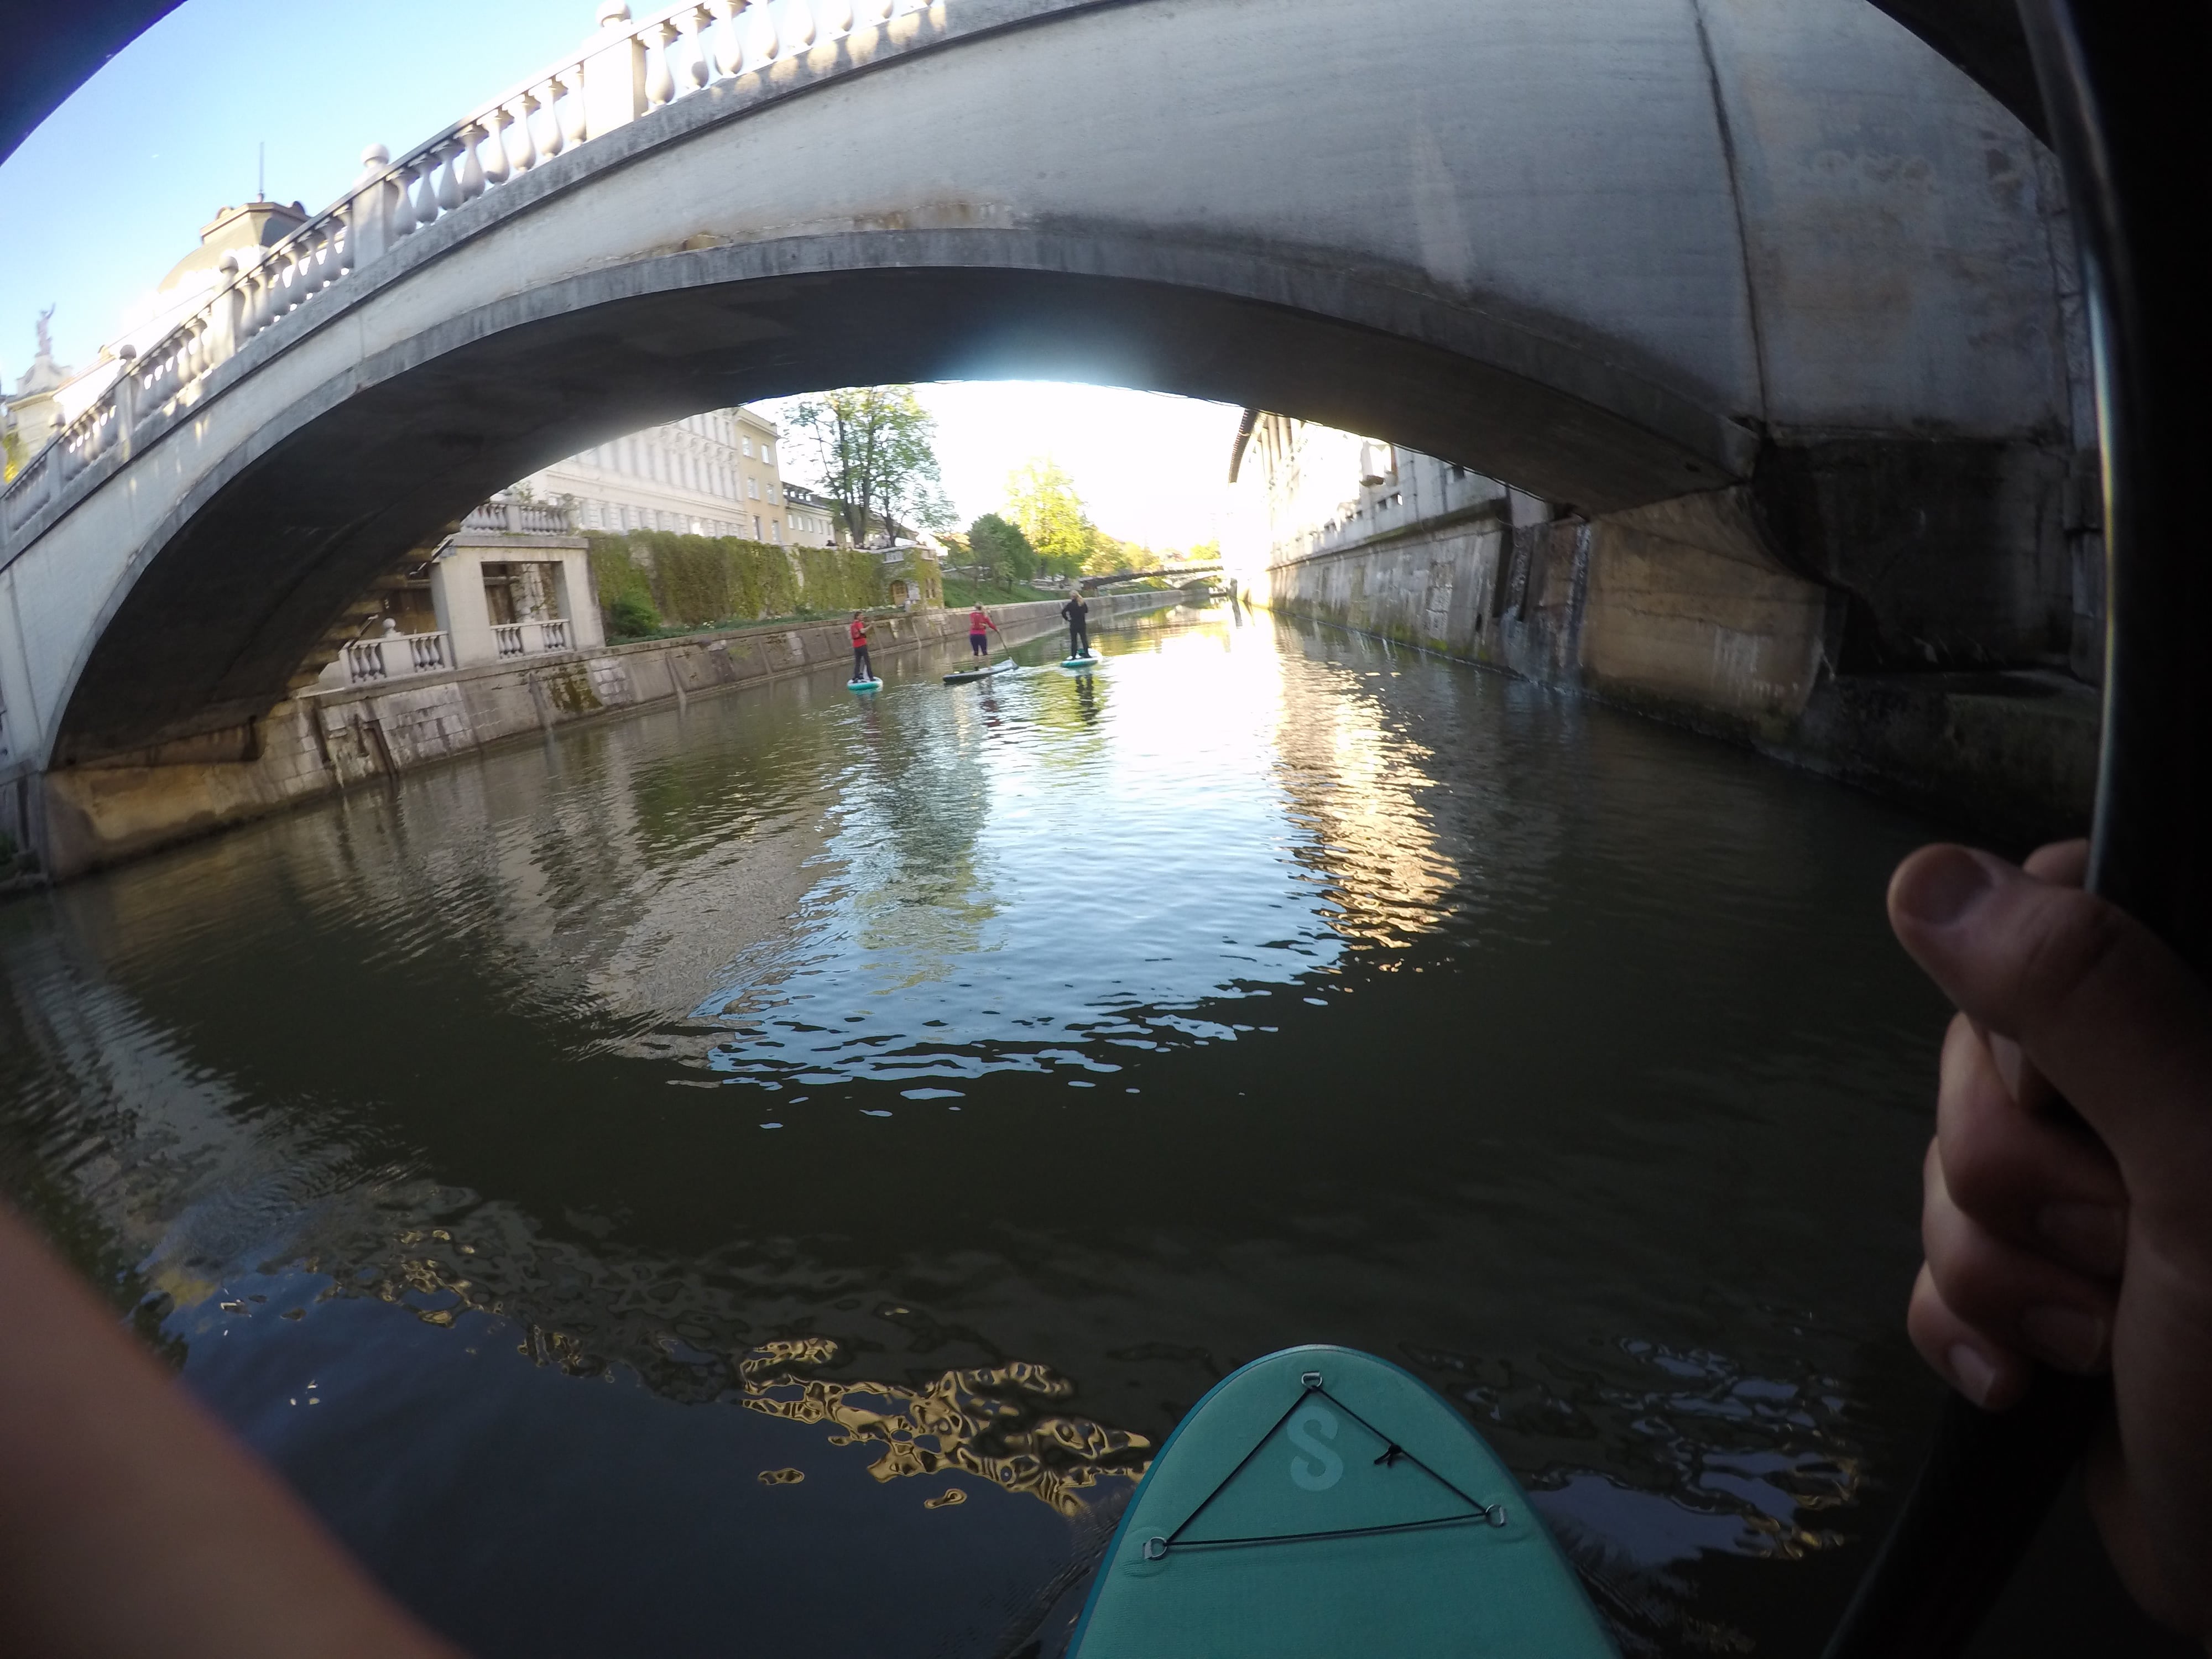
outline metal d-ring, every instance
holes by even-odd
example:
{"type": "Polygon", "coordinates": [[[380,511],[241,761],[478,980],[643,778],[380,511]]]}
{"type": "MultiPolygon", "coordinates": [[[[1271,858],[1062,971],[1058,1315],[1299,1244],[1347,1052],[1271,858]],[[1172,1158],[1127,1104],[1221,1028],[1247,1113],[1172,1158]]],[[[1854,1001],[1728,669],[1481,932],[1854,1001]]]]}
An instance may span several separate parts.
{"type": "Polygon", "coordinates": [[[1154,1535],[1145,1540],[1142,1547],[1143,1559],[1149,1561],[1164,1559],[1168,1553],[1169,1544],[1165,1536],[1154,1535]]]}
{"type": "Polygon", "coordinates": [[[1304,1387],[1309,1390],[1320,1389],[1323,1385],[1323,1376],[1318,1371],[1308,1371],[1302,1374],[1301,1381],[1304,1387]]]}
{"type": "Polygon", "coordinates": [[[1502,1502],[1484,1507],[1483,1513],[1489,1524],[1494,1528],[1503,1528],[1508,1523],[1508,1516],[1505,1505],[1502,1502]]]}

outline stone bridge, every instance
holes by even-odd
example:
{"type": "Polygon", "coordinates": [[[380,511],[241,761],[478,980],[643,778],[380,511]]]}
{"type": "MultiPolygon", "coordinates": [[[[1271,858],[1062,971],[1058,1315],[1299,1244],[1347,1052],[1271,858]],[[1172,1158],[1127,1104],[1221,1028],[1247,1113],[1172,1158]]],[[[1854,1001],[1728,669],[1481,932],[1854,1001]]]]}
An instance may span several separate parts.
{"type": "MultiPolygon", "coordinates": [[[[1013,375],[1078,379],[1214,398],[1355,428],[1498,477],[1581,519],[1657,512],[1676,538],[1843,596],[1875,638],[1958,661],[2016,661],[2064,641],[2067,490],[2087,441],[2087,389],[2063,211],[2048,158],[2015,116],[1865,0],[1400,0],[1372,9],[1290,0],[762,0],[742,11],[687,3],[636,23],[615,3],[581,48],[396,160],[375,148],[349,196],[261,255],[22,470],[0,498],[0,774],[35,840],[90,771],[246,766],[310,653],[369,581],[507,481],[620,432],[712,407],[842,384],[1013,375]]],[[[101,857],[97,833],[52,851],[58,874],[101,857]]]]}

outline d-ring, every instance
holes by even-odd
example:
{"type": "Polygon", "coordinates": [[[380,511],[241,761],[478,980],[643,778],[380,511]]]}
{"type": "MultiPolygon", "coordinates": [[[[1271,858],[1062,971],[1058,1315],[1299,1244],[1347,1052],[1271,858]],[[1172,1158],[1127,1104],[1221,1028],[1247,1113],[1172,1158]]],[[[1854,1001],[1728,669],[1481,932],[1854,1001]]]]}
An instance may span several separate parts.
{"type": "Polygon", "coordinates": [[[1164,1559],[1168,1552],[1168,1541],[1165,1537],[1156,1535],[1145,1540],[1142,1549],[1143,1558],[1146,1560],[1164,1559]]]}

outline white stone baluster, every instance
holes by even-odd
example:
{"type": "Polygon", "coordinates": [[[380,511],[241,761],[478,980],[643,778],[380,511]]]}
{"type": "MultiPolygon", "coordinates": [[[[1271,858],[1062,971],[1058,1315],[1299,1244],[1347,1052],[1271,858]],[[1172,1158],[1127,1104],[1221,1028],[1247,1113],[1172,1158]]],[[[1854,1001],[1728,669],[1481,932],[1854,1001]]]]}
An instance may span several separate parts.
{"type": "Polygon", "coordinates": [[[647,98],[649,106],[658,106],[671,101],[675,94],[675,81],[670,60],[672,46],[678,33],[672,26],[664,22],[652,28],[646,85],[647,98]]]}
{"type": "Polygon", "coordinates": [[[392,170],[389,182],[395,191],[386,222],[389,238],[393,244],[413,232],[417,224],[412,196],[415,174],[411,168],[404,165],[392,170]]]}
{"type": "Polygon", "coordinates": [[[712,31],[715,65],[723,77],[733,76],[743,71],[744,54],[743,38],[737,21],[738,7],[735,0],[713,0],[712,11],[716,21],[712,31]]]}
{"type": "Polygon", "coordinates": [[[814,22],[805,0],[784,0],[779,33],[779,56],[788,57],[802,56],[811,45],[814,36],[814,22]]]}
{"type": "Polygon", "coordinates": [[[822,0],[817,10],[817,40],[825,40],[839,38],[849,33],[853,23],[852,0],[822,0]]]}
{"type": "Polygon", "coordinates": [[[486,143],[481,147],[485,153],[479,159],[480,169],[487,188],[505,185],[516,170],[510,155],[506,135],[514,118],[507,106],[501,105],[489,112],[486,130],[486,143]]]}
{"type": "Polygon", "coordinates": [[[518,173],[526,173],[535,167],[541,157],[537,141],[535,118],[542,105],[532,91],[526,91],[518,101],[520,114],[514,124],[517,142],[501,147],[510,152],[514,171],[518,173]]]}
{"type": "Polygon", "coordinates": [[[881,24],[891,15],[895,0],[856,0],[856,19],[860,26],[871,27],[881,24]]]}
{"type": "Polygon", "coordinates": [[[460,147],[457,158],[456,186],[463,201],[471,200],[482,194],[487,187],[486,173],[479,156],[480,142],[484,135],[484,128],[471,121],[462,129],[459,139],[460,147]]]}
{"type": "Polygon", "coordinates": [[[272,288],[276,301],[271,320],[287,314],[298,305],[303,296],[308,273],[303,267],[304,249],[297,240],[289,240],[276,253],[277,275],[272,288]]]}
{"type": "Polygon", "coordinates": [[[448,213],[456,210],[464,201],[457,165],[463,147],[455,141],[449,141],[438,148],[434,198],[439,209],[448,213]]]}
{"type": "Polygon", "coordinates": [[[258,334],[268,323],[270,307],[270,271],[264,250],[256,247],[247,251],[246,256],[252,263],[246,274],[240,343],[258,334]]]}
{"type": "Polygon", "coordinates": [[[768,0],[750,0],[744,16],[745,67],[752,70],[764,70],[774,60],[776,46],[776,30],[768,0]]]}
{"type": "Polygon", "coordinates": [[[713,19],[704,5],[697,5],[678,15],[684,34],[684,91],[702,88],[712,77],[708,31],[713,19]]]}
{"type": "Polygon", "coordinates": [[[589,108],[586,97],[588,70],[580,65],[565,73],[562,78],[563,94],[559,106],[559,131],[563,143],[556,148],[564,149],[584,142],[589,131],[589,108]]]}

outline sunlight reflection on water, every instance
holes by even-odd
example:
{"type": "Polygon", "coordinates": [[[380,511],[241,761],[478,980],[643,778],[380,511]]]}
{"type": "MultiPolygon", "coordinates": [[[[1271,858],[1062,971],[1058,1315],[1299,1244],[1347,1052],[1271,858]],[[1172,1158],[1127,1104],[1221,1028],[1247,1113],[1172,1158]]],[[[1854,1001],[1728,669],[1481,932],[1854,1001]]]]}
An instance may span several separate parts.
{"type": "Polygon", "coordinates": [[[1631,1651],[1794,1650],[1825,1625],[1887,1504],[1925,1404],[1896,1326],[1934,1010],[1881,930],[1881,880],[1920,827],[1865,800],[1680,734],[1377,644],[1220,614],[1172,614],[1109,635],[1097,673],[1031,671],[945,689],[933,661],[894,659],[866,701],[822,678],[564,736],[300,813],[0,911],[6,1030],[0,1176],[177,1347],[192,1385],[273,1456],[402,1593],[484,1653],[681,1647],[732,1626],[832,1656],[920,1643],[983,1659],[1023,1628],[1048,1632],[1150,1446],[1229,1368],[1291,1341],[1340,1340],[1397,1358],[1464,1409],[1536,1493],[1631,1651]],[[877,1565],[870,1597],[844,1595],[830,1564],[864,1550],[877,1565]],[[579,1584],[657,1584],[611,1613],[579,1584]]]}

